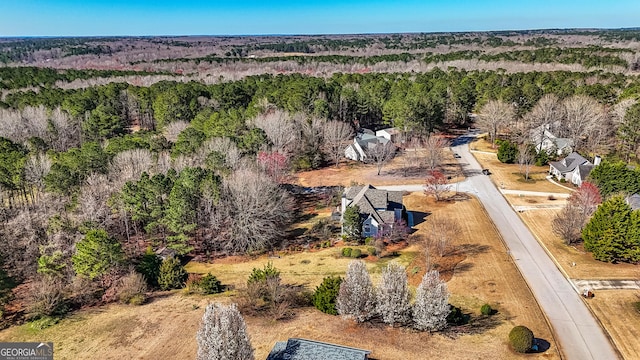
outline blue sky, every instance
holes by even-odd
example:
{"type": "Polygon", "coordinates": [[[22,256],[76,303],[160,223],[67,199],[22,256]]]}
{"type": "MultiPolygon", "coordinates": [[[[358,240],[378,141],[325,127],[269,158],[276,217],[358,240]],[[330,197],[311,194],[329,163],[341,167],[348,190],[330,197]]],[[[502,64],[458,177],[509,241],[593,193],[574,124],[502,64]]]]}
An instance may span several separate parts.
{"type": "Polygon", "coordinates": [[[332,0],[282,1],[231,0],[227,1],[202,0],[0,0],[0,36],[89,36],[112,35],[229,35],[252,34],[317,34],[462,31],[558,28],[615,28],[640,26],[640,0],[537,0],[501,0],[385,1],[336,1],[332,0]]]}

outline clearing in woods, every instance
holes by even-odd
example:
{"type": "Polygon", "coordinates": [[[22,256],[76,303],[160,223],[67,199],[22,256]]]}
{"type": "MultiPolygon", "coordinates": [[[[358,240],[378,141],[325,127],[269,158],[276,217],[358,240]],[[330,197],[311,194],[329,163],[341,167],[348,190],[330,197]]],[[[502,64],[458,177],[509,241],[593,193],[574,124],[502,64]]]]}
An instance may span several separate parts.
{"type": "MultiPolygon", "coordinates": [[[[416,237],[425,235],[430,215],[460,218],[459,214],[466,214],[460,224],[464,233],[450,248],[444,259],[436,259],[433,263],[447,263],[448,256],[456,259],[447,284],[452,295],[450,302],[477,318],[482,304],[489,302],[499,313],[483,321],[484,329],[475,334],[453,337],[437,334],[420,333],[404,329],[370,324],[361,325],[319,312],[313,308],[300,309],[292,320],[274,321],[269,318],[246,316],[252,343],[256,350],[256,359],[264,359],[276,341],[281,341],[291,337],[301,337],[372,350],[372,358],[407,360],[420,354],[420,358],[459,359],[517,359],[522,358],[510,350],[507,344],[508,333],[514,325],[527,325],[536,336],[549,342],[551,347],[544,353],[528,355],[532,358],[559,359],[557,349],[543,314],[508,255],[492,223],[477,200],[471,199],[455,202],[435,202],[417,192],[404,197],[408,209],[423,212],[426,216],[425,221],[417,225],[416,237]]],[[[350,260],[337,256],[339,248],[330,248],[318,251],[285,254],[277,258],[260,257],[256,258],[232,257],[211,264],[193,263],[188,266],[189,271],[202,273],[211,272],[236,290],[213,296],[184,295],[181,291],[158,293],[150,303],[138,307],[115,304],[99,308],[80,311],[43,330],[35,330],[26,325],[9,328],[0,332],[0,341],[54,341],[57,359],[76,359],[94,356],[99,353],[101,359],[183,359],[195,357],[196,347],[195,337],[204,308],[209,301],[237,302],[238,291],[245,283],[252,268],[259,267],[270,261],[281,271],[283,283],[307,284],[313,290],[325,276],[332,274],[343,275],[350,260]]],[[[424,259],[419,243],[399,251],[398,261],[407,265],[412,284],[416,284],[424,272],[424,259]]],[[[366,262],[376,283],[383,266],[390,258],[366,262]]]]}

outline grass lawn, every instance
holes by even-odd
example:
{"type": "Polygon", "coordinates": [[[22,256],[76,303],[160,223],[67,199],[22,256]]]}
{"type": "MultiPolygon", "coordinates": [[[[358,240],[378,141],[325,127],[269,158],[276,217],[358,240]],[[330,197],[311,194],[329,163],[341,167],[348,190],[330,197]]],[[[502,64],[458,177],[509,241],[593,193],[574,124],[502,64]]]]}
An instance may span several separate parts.
{"type": "Polygon", "coordinates": [[[640,312],[635,308],[633,303],[640,301],[640,291],[636,290],[601,290],[597,292],[595,297],[586,301],[587,304],[599,319],[612,339],[624,359],[637,359],[640,352],[640,312]]]}
{"type": "Polygon", "coordinates": [[[565,245],[561,238],[553,232],[550,225],[552,220],[560,210],[552,209],[542,209],[538,210],[526,211],[519,214],[538,239],[546,246],[566,272],[570,278],[577,279],[636,279],[640,278],[640,266],[626,263],[614,264],[598,261],[594,259],[591,253],[584,251],[581,245],[577,246],[569,246],[565,245]],[[574,262],[576,265],[572,266],[574,262]]]}
{"type": "Polygon", "coordinates": [[[498,160],[496,155],[475,152],[473,154],[483,168],[488,168],[491,172],[491,180],[500,188],[517,190],[534,191],[556,193],[572,193],[567,189],[556,185],[546,180],[548,173],[548,166],[533,166],[530,171],[530,180],[525,182],[522,174],[520,173],[518,164],[506,164],[502,163],[498,160]]]}
{"type": "MultiPolygon", "coordinates": [[[[405,172],[406,164],[404,154],[400,154],[383,166],[380,175],[377,175],[377,167],[373,164],[366,164],[349,160],[343,160],[338,168],[331,166],[315,170],[297,173],[293,175],[295,182],[302,186],[312,187],[317,186],[348,186],[353,183],[380,185],[413,184],[423,184],[426,176],[426,169],[408,168],[405,172]]],[[[463,180],[459,174],[459,166],[451,151],[444,149],[445,159],[441,169],[445,174],[452,177],[451,181],[463,180]]]]}
{"type": "MultiPolygon", "coordinates": [[[[507,254],[498,234],[479,203],[474,199],[457,202],[435,203],[418,192],[405,197],[408,209],[428,213],[426,221],[418,225],[417,237],[424,234],[429,216],[465,217],[462,222],[463,235],[452,247],[449,254],[438,263],[455,256],[457,262],[447,283],[452,295],[450,301],[470,314],[478,315],[481,304],[488,303],[499,311],[479,333],[455,337],[417,332],[374,324],[360,325],[321,313],[313,308],[300,309],[292,320],[274,321],[268,318],[245,316],[257,359],[264,359],[275,342],[292,337],[304,337],[372,350],[372,357],[378,359],[415,359],[418,354],[420,358],[458,359],[520,359],[507,346],[507,334],[514,325],[527,325],[537,336],[550,342],[552,347],[544,353],[527,355],[531,358],[559,359],[555,344],[541,311],[507,254]]],[[[209,301],[234,302],[238,292],[233,290],[226,293],[208,297],[184,294],[180,291],[157,293],[150,303],[137,307],[113,304],[108,306],[80,311],[43,330],[32,329],[29,325],[16,326],[0,332],[0,341],[54,341],[57,360],[87,358],[99,354],[101,359],[183,359],[195,357],[196,347],[195,337],[204,308],[209,301]]],[[[269,260],[280,270],[285,283],[306,284],[312,290],[327,274],[343,275],[350,260],[338,256],[339,246],[319,251],[288,254],[277,258],[260,257],[256,258],[232,257],[211,264],[193,263],[188,265],[189,271],[203,273],[211,271],[225,284],[238,288],[243,286],[252,268],[261,267],[269,260]]],[[[412,284],[425,272],[422,249],[416,244],[401,250],[395,260],[409,266],[412,284]]],[[[383,266],[392,258],[366,262],[376,283],[383,266]]]]}

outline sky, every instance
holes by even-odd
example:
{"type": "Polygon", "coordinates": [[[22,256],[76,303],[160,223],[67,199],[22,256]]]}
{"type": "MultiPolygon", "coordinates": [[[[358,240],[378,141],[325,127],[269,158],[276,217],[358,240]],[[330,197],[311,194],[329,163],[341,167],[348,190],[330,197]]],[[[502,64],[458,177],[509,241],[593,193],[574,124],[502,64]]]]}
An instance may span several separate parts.
{"type": "Polygon", "coordinates": [[[210,0],[0,0],[0,36],[104,36],[183,35],[260,35],[283,34],[336,34],[510,30],[564,28],[619,28],[640,26],[640,0],[465,0],[356,1],[314,0],[299,1],[237,0],[220,1],[210,0]]]}

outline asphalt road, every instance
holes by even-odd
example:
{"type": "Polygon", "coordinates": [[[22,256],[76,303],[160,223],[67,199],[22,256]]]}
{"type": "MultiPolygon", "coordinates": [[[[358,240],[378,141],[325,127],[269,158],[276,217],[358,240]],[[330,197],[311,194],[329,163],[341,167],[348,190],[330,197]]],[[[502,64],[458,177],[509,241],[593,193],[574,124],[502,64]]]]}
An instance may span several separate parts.
{"type": "Polygon", "coordinates": [[[618,359],[618,356],[604,332],[587,308],[571,283],[566,279],[531,233],[490,180],[489,176],[482,174],[481,167],[468,150],[468,139],[463,138],[451,149],[461,155],[459,160],[468,179],[460,185],[460,190],[475,194],[482,203],[503,237],[513,259],[532,291],[536,299],[549,320],[564,358],[580,360],[593,359],[601,360],[618,359]]]}

